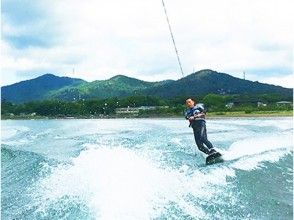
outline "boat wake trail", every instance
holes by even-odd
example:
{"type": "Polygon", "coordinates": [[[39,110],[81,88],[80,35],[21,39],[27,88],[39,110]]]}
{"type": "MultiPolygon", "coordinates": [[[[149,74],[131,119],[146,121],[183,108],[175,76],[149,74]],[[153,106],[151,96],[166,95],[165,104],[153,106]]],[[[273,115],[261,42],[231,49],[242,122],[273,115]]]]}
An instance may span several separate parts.
{"type": "Polygon", "coordinates": [[[113,219],[128,220],[137,219],[281,219],[293,219],[293,131],[292,122],[287,119],[252,119],[212,121],[210,139],[223,155],[225,162],[206,166],[204,157],[193,154],[194,141],[189,129],[179,131],[180,120],[143,120],[139,123],[134,120],[115,120],[112,124],[110,120],[64,121],[34,122],[30,121],[20,122],[9,122],[4,130],[7,134],[1,146],[1,157],[2,217],[6,219],[100,219],[104,220],[113,219]]]}
{"type": "MultiPolygon", "coordinates": [[[[144,153],[121,147],[113,147],[90,144],[85,144],[85,150],[76,158],[72,159],[71,163],[50,168],[49,175],[37,182],[33,190],[38,209],[37,213],[43,218],[50,217],[51,209],[60,214],[58,218],[67,218],[71,216],[63,216],[64,209],[75,209],[81,217],[108,219],[151,219],[164,217],[168,218],[177,217],[183,218],[196,216],[200,219],[209,219],[216,215],[224,215],[224,209],[236,209],[231,216],[247,217],[250,212],[245,207],[239,206],[239,194],[235,190],[230,180],[236,179],[236,170],[247,170],[246,175],[251,175],[248,171],[258,169],[266,162],[274,163],[287,155],[291,155],[291,141],[286,137],[281,136],[280,138],[262,138],[236,142],[224,153],[225,159],[229,162],[196,170],[184,165],[179,169],[175,169],[156,162],[150,158],[146,157],[144,153]]],[[[67,213],[75,213],[74,216],[79,216],[74,212],[67,213]]],[[[227,212],[227,218],[231,218],[227,212]]]]}

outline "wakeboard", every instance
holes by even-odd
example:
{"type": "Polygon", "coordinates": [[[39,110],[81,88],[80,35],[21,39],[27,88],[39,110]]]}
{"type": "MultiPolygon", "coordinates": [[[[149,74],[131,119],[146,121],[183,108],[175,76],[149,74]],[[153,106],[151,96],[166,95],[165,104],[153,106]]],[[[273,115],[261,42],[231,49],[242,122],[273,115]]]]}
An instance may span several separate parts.
{"type": "Polygon", "coordinates": [[[215,152],[213,153],[208,156],[207,155],[206,161],[206,165],[210,165],[212,164],[225,162],[224,161],[222,157],[222,154],[218,152],[215,152]]]}

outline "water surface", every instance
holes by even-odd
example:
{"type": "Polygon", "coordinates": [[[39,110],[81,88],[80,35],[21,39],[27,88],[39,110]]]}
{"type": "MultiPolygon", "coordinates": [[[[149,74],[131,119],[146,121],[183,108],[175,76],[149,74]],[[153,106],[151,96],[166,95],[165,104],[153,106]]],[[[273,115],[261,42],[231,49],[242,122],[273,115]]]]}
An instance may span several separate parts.
{"type": "Polygon", "coordinates": [[[293,219],[293,183],[292,179],[293,169],[293,129],[292,118],[239,118],[230,119],[226,118],[207,121],[208,136],[212,143],[224,154],[225,163],[205,167],[205,157],[196,149],[191,129],[184,120],[174,119],[132,119],[66,120],[10,120],[2,121],[1,168],[1,185],[2,189],[1,206],[2,219],[206,219],[293,219]]]}

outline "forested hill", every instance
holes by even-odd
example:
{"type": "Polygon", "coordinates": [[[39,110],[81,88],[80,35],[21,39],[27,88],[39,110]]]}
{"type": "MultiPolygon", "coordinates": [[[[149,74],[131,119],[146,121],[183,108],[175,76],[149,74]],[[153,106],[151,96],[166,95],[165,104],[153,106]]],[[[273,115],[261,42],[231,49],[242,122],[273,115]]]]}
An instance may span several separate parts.
{"type": "Polygon", "coordinates": [[[250,95],[267,94],[279,94],[285,96],[292,96],[292,89],[284,88],[280,86],[276,86],[258,82],[256,80],[255,82],[234,77],[228,74],[218,72],[210,70],[203,70],[189,75],[176,81],[171,82],[162,86],[150,89],[145,91],[145,93],[150,94],[154,94],[161,97],[173,97],[179,94],[182,96],[191,96],[191,94],[201,95],[205,95],[210,93],[219,94],[246,94],[250,95]]]}
{"type": "Polygon", "coordinates": [[[190,96],[205,95],[210,93],[219,94],[246,94],[250,95],[267,94],[278,94],[287,97],[292,97],[292,89],[284,88],[280,86],[276,86],[237,78],[227,74],[209,70],[202,70],[177,80],[168,80],[157,82],[148,82],[122,75],[118,75],[107,80],[98,80],[91,82],[87,82],[83,80],[66,77],[59,77],[52,74],[46,74],[37,78],[2,87],[1,90],[2,99],[15,103],[19,103],[37,100],[53,99],[70,101],[73,100],[98,98],[100,99],[114,97],[124,97],[138,95],[144,95],[155,96],[165,98],[171,98],[179,96],[190,96]]]}
{"type": "Polygon", "coordinates": [[[64,88],[68,86],[78,86],[86,81],[79,79],[72,78],[66,77],[59,77],[52,74],[46,74],[41,76],[30,80],[23,81],[7,86],[1,87],[1,98],[14,103],[19,103],[31,101],[49,99],[51,98],[50,93],[59,89],[64,88]]]}

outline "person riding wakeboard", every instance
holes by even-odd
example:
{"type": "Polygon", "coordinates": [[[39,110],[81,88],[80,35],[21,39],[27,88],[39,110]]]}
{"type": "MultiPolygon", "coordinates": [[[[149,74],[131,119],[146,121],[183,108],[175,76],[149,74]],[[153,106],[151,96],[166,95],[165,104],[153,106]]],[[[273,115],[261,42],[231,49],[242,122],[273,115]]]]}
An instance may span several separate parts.
{"type": "Polygon", "coordinates": [[[208,164],[210,159],[214,159],[221,156],[221,154],[217,152],[214,148],[212,144],[207,138],[206,122],[205,117],[206,113],[203,106],[199,104],[196,105],[196,103],[193,99],[189,98],[186,101],[187,110],[185,114],[185,118],[190,121],[189,127],[192,127],[196,144],[199,150],[208,155],[209,155],[206,160],[206,164],[207,162],[208,164]],[[209,156],[211,155],[216,155],[214,156],[209,156]]]}

